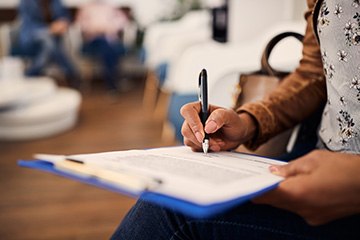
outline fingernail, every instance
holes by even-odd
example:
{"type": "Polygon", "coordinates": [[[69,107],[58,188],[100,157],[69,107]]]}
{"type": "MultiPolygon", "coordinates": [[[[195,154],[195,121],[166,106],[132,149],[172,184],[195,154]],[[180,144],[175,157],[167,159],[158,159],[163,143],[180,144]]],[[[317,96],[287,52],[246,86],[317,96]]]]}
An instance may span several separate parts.
{"type": "Polygon", "coordinates": [[[280,171],[279,167],[275,166],[270,166],[269,169],[272,174],[276,175],[280,175],[280,171]]]}
{"type": "Polygon", "coordinates": [[[200,132],[196,132],[195,135],[196,139],[200,142],[202,142],[204,137],[200,132]]]}
{"type": "Polygon", "coordinates": [[[215,121],[211,120],[207,123],[206,122],[205,131],[208,133],[212,133],[216,131],[217,127],[217,125],[215,121]]]}

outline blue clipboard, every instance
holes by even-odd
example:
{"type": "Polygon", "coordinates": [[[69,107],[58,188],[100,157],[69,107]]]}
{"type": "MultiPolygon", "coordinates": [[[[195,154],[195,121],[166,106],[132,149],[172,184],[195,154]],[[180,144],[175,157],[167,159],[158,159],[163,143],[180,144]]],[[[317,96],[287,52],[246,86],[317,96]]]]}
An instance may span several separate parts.
{"type": "Polygon", "coordinates": [[[237,206],[251,199],[277,187],[278,183],[265,188],[260,191],[228,201],[207,205],[201,205],[190,202],[184,200],[161,194],[149,191],[133,192],[115,185],[101,181],[93,177],[85,177],[56,169],[52,163],[40,160],[32,160],[30,161],[18,160],[18,166],[36,169],[74,180],[108,190],[133,198],[140,198],[146,201],[150,201],[151,202],[185,215],[196,218],[207,218],[228,211],[237,206]]]}

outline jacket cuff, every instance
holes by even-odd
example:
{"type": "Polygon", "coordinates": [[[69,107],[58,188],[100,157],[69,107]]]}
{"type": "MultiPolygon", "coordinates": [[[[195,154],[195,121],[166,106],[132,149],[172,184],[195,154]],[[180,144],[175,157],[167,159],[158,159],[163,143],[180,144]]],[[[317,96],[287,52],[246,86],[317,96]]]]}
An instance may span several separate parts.
{"type": "Polygon", "coordinates": [[[236,111],[238,114],[243,113],[248,113],[254,120],[257,127],[257,132],[254,137],[254,138],[249,141],[244,143],[245,147],[251,150],[255,150],[261,145],[268,140],[271,134],[272,130],[276,128],[275,119],[273,114],[270,109],[260,102],[254,103],[247,103],[238,108],[236,111]]]}

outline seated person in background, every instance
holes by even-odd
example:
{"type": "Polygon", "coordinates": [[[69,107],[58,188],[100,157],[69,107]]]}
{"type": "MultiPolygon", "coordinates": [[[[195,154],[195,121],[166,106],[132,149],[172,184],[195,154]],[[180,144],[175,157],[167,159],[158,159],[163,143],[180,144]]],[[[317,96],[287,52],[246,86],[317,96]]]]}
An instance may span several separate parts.
{"type": "Polygon", "coordinates": [[[58,64],[62,69],[71,86],[75,87],[79,87],[79,76],[78,72],[66,54],[62,42],[62,38],[68,29],[69,21],[69,17],[67,12],[60,0],[21,0],[19,7],[19,15],[21,23],[19,34],[18,45],[20,48],[20,54],[24,53],[31,52],[32,59],[31,66],[27,69],[26,74],[28,76],[38,76],[42,74],[46,66],[51,62],[58,64]]]}
{"type": "Polygon", "coordinates": [[[84,54],[97,58],[101,61],[103,72],[103,77],[105,80],[109,91],[117,91],[120,85],[118,82],[118,69],[117,67],[120,59],[125,53],[125,49],[121,38],[121,34],[129,21],[126,14],[109,3],[103,0],[96,0],[83,6],[79,11],[76,18],[77,25],[79,24],[83,37],[83,43],[82,50],[84,54]]]}
{"type": "Polygon", "coordinates": [[[360,239],[360,96],[360,55],[359,20],[360,8],[359,1],[338,0],[307,0],[309,9],[305,15],[308,24],[303,42],[303,56],[298,68],[284,80],[278,88],[267,98],[258,102],[245,104],[235,111],[210,105],[210,114],[204,128],[199,118],[200,106],[198,102],[184,105],[180,112],[185,119],[182,130],[185,144],[195,151],[202,151],[202,142],[206,131],[210,136],[210,150],[215,152],[234,149],[244,143],[251,148],[255,148],[273,136],[297,124],[326,103],[318,133],[320,138],[317,149],[283,166],[271,166],[269,170],[273,173],[285,177],[276,189],[229,211],[207,219],[195,219],[140,199],[130,211],[111,239],[275,239],[322,239],[344,239],[351,240],[360,239]]]}

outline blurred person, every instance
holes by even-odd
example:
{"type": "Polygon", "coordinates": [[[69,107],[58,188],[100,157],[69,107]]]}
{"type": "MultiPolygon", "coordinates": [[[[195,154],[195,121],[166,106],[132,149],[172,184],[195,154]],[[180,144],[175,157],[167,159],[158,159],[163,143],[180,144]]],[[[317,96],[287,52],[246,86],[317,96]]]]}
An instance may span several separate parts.
{"type": "Polygon", "coordinates": [[[18,43],[21,51],[25,53],[27,52],[33,55],[30,67],[26,71],[26,76],[38,76],[42,74],[45,68],[49,63],[54,62],[60,66],[64,72],[67,79],[72,87],[79,87],[80,82],[79,73],[67,55],[63,45],[63,37],[67,30],[70,22],[69,15],[62,3],[61,0],[21,0],[19,7],[19,15],[21,23],[19,31],[19,36],[18,43]]]}
{"type": "Polygon", "coordinates": [[[82,52],[86,55],[99,59],[101,62],[103,70],[103,78],[106,82],[107,89],[111,92],[115,92],[120,89],[121,86],[119,82],[118,65],[120,60],[125,54],[125,47],[122,40],[123,31],[129,23],[130,21],[126,13],[104,0],[95,0],[82,6],[77,15],[76,20],[77,23],[80,27],[83,37],[83,41],[82,52]]]}
{"type": "Polygon", "coordinates": [[[360,5],[358,0],[307,0],[309,9],[306,13],[307,26],[303,44],[303,56],[297,69],[285,79],[277,89],[267,98],[258,102],[245,104],[236,111],[215,106],[210,106],[210,114],[204,128],[199,118],[200,103],[189,103],[180,110],[185,120],[183,124],[182,133],[184,137],[184,143],[195,151],[201,151],[205,131],[210,135],[210,150],[215,152],[235,149],[241,144],[245,144],[251,149],[255,149],[273,136],[301,122],[325,104],[319,129],[319,140],[317,148],[283,166],[271,166],[269,170],[273,173],[285,177],[276,189],[222,214],[210,218],[202,219],[191,218],[155,204],[140,199],[130,211],[114,234],[112,239],[280,239],[360,239],[360,177],[358,173],[360,169],[360,64],[360,40],[359,36],[360,20],[360,5]]]}

